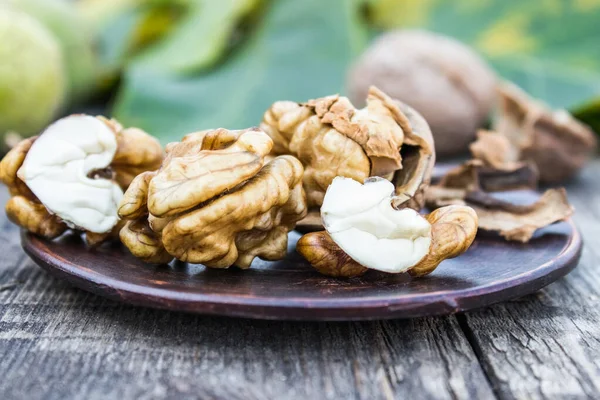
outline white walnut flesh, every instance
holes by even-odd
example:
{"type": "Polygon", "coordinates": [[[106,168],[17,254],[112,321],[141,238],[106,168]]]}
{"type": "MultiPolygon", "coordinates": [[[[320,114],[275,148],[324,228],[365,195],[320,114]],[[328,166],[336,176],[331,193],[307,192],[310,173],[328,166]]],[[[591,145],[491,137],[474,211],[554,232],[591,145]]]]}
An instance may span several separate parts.
{"type": "Polygon", "coordinates": [[[102,171],[110,166],[117,150],[117,139],[107,124],[98,118],[82,115],[74,115],[60,120],[49,126],[31,146],[17,175],[49,211],[59,217],[70,227],[80,228],[93,233],[107,233],[118,223],[117,209],[123,194],[121,187],[113,180],[103,177],[102,171]]]}
{"type": "Polygon", "coordinates": [[[417,212],[409,208],[398,210],[393,207],[395,187],[391,182],[381,178],[370,178],[363,184],[349,178],[336,177],[328,188],[321,209],[323,223],[332,240],[354,260],[367,268],[390,273],[400,273],[406,271],[415,265],[428,254],[431,243],[431,224],[417,212]]]}

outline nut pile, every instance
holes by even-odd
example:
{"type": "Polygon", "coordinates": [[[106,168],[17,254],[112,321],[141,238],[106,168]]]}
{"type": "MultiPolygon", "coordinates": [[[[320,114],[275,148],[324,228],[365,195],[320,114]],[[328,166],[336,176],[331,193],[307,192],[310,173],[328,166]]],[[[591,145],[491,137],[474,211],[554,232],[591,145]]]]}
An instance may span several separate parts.
{"type": "Polygon", "coordinates": [[[546,152],[553,150],[556,159],[577,158],[565,175],[580,167],[595,142],[583,125],[550,111],[508,87],[504,89],[503,113],[496,131],[480,131],[471,147],[473,159],[449,172],[435,186],[430,184],[435,155],[432,133],[425,119],[410,107],[373,87],[368,90],[365,107],[359,110],[346,97],[334,95],[299,103],[278,100],[265,112],[260,128],[229,130],[223,128],[194,132],[167,146],[165,154],[157,141],[137,128],[124,129],[115,120],[76,114],[53,123],[38,137],[25,140],[12,149],[0,163],[0,178],[9,188],[12,197],[5,208],[10,219],[27,230],[52,240],[69,229],[83,232],[91,246],[117,236],[133,255],[149,263],[167,263],[175,259],[216,268],[249,268],[256,257],[266,260],[283,260],[288,249],[288,233],[295,228],[307,233],[297,242],[297,251],[323,275],[348,278],[360,276],[370,270],[424,276],[435,270],[441,262],[467,252],[479,229],[497,232],[507,240],[529,241],[537,229],[569,217],[573,212],[563,189],[550,189],[533,205],[515,205],[493,196],[492,192],[535,187],[540,177],[552,181],[545,170],[546,152]],[[562,140],[569,142],[568,149],[557,150],[556,143],[562,140]],[[423,216],[420,212],[426,204],[432,212],[423,216]]]}

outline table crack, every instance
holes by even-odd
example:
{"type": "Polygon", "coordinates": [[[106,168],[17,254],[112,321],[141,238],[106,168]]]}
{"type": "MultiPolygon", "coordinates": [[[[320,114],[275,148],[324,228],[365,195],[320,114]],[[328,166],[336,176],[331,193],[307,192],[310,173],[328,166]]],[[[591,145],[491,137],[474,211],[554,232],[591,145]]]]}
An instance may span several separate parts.
{"type": "Polygon", "coordinates": [[[477,340],[473,331],[467,321],[465,314],[461,313],[456,314],[457,322],[476,358],[484,376],[495,398],[499,399],[503,399],[507,398],[503,394],[498,383],[499,381],[493,370],[484,358],[483,350],[477,340]]]}

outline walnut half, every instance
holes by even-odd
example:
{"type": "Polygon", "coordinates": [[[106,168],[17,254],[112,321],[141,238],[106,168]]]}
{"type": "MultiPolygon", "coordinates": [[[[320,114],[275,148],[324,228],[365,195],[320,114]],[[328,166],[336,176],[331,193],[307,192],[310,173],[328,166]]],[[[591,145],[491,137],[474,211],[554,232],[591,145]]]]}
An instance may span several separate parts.
{"type": "Polygon", "coordinates": [[[409,272],[412,276],[421,276],[429,274],[445,259],[456,257],[468,249],[475,237],[477,230],[477,215],[470,207],[460,206],[452,206],[441,208],[426,216],[422,216],[410,208],[394,209],[393,184],[381,178],[372,178],[363,185],[351,179],[337,177],[327,191],[321,212],[326,231],[306,234],[299,240],[297,250],[320,272],[326,275],[338,277],[349,277],[358,276],[371,269],[389,273],[409,272]]]}
{"type": "Polygon", "coordinates": [[[0,164],[0,180],[9,187],[12,197],[6,205],[7,216],[14,222],[29,231],[50,239],[56,237],[69,228],[84,231],[90,244],[96,244],[113,235],[119,227],[117,207],[133,176],[141,172],[158,168],[163,156],[162,148],[156,139],[136,128],[123,129],[116,121],[84,115],[74,115],[59,120],[48,127],[40,136],[24,140],[9,152],[0,164]]]}
{"type": "Polygon", "coordinates": [[[119,215],[128,221],[120,234],[121,239],[135,256],[152,263],[164,263],[173,259],[202,264],[214,268],[225,268],[235,265],[241,268],[248,268],[255,257],[277,261],[285,256],[287,247],[287,234],[306,213],[306,202],[302,184],[303,167],[299,160],[291,156],[280,156],[267,163],[266,158],[274,143],[264,132],[256,128],[234,131],[220,129],[203,131],[187,135],[180,142],[168,144],[166,157],[159,171],[138,175],[124,196],[119,209],[119,215]]]}

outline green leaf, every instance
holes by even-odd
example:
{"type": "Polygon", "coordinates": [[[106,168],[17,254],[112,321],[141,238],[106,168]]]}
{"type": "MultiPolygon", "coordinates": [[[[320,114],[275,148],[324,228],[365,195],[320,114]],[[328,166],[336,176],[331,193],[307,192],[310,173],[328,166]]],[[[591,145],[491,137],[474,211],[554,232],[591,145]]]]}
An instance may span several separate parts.
{"type": "Polygon", "coordinates": [[[85,98],[95,89],[95,82],[99,73],[97,66],[98,60],[94,50],[94,44],[92,32],[88,28],[75,7],[70,3],[63,0],[11,0],[13,4],[19,9],[31,15],[43,24],[48,30],[54,34],[61,47],[68,77],[68,101],[72,103],[85,98]]]}
{"type": "Polygon", "coordinates": [[[137,26],[141,23],[143,16],[142,12],[136,9],[132,8],[115,17],[108,22],[98,34],[100,64],[107,73],[117,75],[126,62],[131,45],[131,37],[133,37],[137,26]]]}
{"type": "Polygon", "coordinates": [[[363,50],[367,36],[367,31],[360,17],[360,2],[351,0],[279,0],[271,3],[257,29],[249,40],[218,68],[197,76],[183,77],[171,73],[151,71],[133,66],[126,71],[125,82],[114,109],[115,116],[126,125],[137,126],[158,136],[163,142],[179,140],[183,134],[202,129],[222,127],[234,129],[258,125],[264,112],[274,101],[286,99],[300,101],[340,92],[343,87],[347,65],[363,50]]]}
{"type": "Polygon", "coordinates": [[[188,9],[188,0],[169,1],[163,0],[138,0],[136,4],[129,2],[129,7],[123,7],[102,25],[98,34],[100,60],[103,67],[110,74],[118,75],[123,67],[127,64],[140,52],[158,41],[173,30],[184,14],[188,9]]]}
{"type": "Polygon", "coordinates": [[[542,0],[534,1],[512,0],[424,0],[420,1],[404,0],[370,0],[370,14],[372,22],[380,28],[387,29],[395,27],[421,27],[452,36],[472,46],[484,55],[499,72],[501,76],[514,81],[532,95],[544,100],[554,107],[572,107],[600,94],[600,29],[598,23],[600,19],[600,0],[542,0]]]}
{"type": "Polygon", "coordinates": [[[192,0],[186,14],[178,24],[175,29],[164,38],[151,46],[140,54],[135,61],[138,67],[161,71],[170,71],[184,73],[201,69],[211,65],[218,61],[228,47],[231,36],[241,19],[255,9],[259,4],[261,0],[192,0]]]}
{"type": "Polygon", "coordinates": [[[578,119],[590,126],[597,134],[600,134],[600,98],[598,98],[574,110],[573,111],[573,115],[578,119]]]}
{"type": "Polygon", "coordinates": [[[78,0],[74,3],[86,21],[94,31],[98,31],[112,20],[134,8],[139,6],[147,2],[147,0],[78,0]]]}

